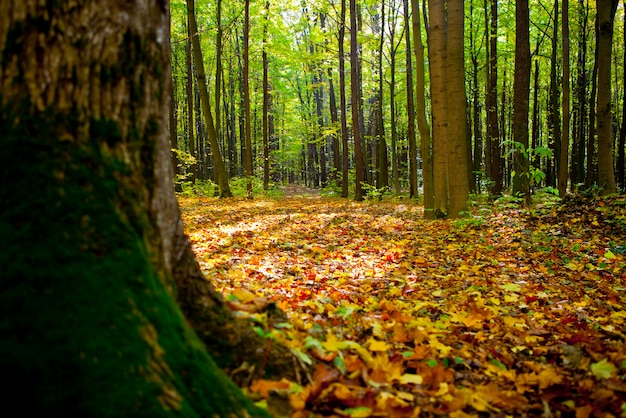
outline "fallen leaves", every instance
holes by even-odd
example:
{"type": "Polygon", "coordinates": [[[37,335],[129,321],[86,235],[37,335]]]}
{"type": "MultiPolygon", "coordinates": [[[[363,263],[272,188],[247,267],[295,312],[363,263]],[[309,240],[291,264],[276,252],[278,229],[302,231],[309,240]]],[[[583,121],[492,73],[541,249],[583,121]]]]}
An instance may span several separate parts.
{"type": "Polygon", "coordinates": [[[609,201],[600,206],[576,201],[566,207],[532,219],[514,209],[482,217],[479,221],[422,221],[420,208],[411,204],[354,202],[317,198],[272,200],[223,200],[203,198],[181,198],[181,204],[187,228],[203,271],[239,315],[248,315],[263,332],[290,347],[304,361],[317,366],[309,382],[254,381],[248,390],[267,403],[272,415],[300,417],[317,416],[369,417],[525,415],[616,416],[626,414],[626,250],[626,205],[609,201]],[[272,303],[288,315],[271,322],[263,312],[272,303]]]}

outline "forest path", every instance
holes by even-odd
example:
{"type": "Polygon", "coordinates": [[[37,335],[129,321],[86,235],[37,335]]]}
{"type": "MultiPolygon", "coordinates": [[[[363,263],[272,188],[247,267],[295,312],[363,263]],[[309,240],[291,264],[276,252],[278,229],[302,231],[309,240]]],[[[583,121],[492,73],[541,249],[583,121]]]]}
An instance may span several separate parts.
{"type": "Polygon", "coordinates": [[[317,189],[309,188],[300,184],[294,183],[290,183],[284,186],[285,195],[283,197],[288,198],[319,196],[321,192],[317,189]]]}
{"type": "Polygon", "coordinates": [[[311,382],[253,382],[249,390],[269,403],[272,415],[303,417],[312,412],[318,416],[486,416],[490,414],[563,416],[618,415],[626,410],[626,200],[575,203],[529,219],[524,211],[508,210],[458,221],[423,221],[422,208],[409,203],[369,202],[357,203],[343,199],[285,197],[281,200],[255,199],[180,198],[183,216],[202,270],[236,311],[251,318],[260,332],[288,345],[305,360],[316,363],[311,382]],[[286,323],[267,321],[263,300],[273,301],[289,316],[286,323]],[[273,388],[288,394],[288,399],[269,395],[273,388]],[[290,412],[278,415],[276,407],[290,412]]]}

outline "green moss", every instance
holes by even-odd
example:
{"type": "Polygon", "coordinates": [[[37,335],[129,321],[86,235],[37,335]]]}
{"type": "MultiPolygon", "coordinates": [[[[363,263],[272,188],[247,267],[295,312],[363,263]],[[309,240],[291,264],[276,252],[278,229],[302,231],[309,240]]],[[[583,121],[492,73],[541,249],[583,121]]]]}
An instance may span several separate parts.
{"type": "Polygon", "coordinates": [[[10,388],[3,391],[6,408],[16,407],[23,416],[96,416],[109,417],[132,416],[219,416],[240,415],[243,408],[252,411],[252,415],[261,415],[214,364],[195,335],[186,324],[177,306],[162,284],[161,273],[150,264],[149,247],[144,238],[154,235],[140,201],[131,198],[143,195],[131,187],[142,187],[141,169],[117,157],[115,152],[102,152],[102,141],[106,139],[107,145],[130,144],[109,121],[91,121],[93,140],[81,145],[78,141],[57,140],[59,132],[75,132],[77,118],[64,114],[28,115],[21,111],[18,125],[13,124],[16,114],[0,110],[0,125],[3,135],[0,145],[0,173],[6,186],[0,187],[0,267],[0,368],[10,388]]]}

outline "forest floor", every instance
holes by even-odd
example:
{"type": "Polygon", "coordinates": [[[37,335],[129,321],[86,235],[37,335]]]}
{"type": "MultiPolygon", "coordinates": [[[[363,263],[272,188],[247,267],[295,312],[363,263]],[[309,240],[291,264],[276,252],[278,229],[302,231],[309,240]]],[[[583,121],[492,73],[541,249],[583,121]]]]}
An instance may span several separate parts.
{"type": "Polygon", "coordinates": [[[246,389],[275,416],[401,417],[420,416],[476,417],[481,416],[605,417],[626,415],[626,197],[586,199],[572,197],[563,205],[542,208],[533,214],[510,207],[482,206],[470,219],[423,221],[421,207],[404,200],[356,203],[293,190],[280,199],[221,199],[201,197],[180,197],[186,227],[203,271],[234,310],[253,321],[258,332],[288,345],[305,362],[315,364],[308,382],[254,380],[246,389]],[[265,300],[273,302],[287,314],[288,322],[272,323],[262,309],[265,300]]]}

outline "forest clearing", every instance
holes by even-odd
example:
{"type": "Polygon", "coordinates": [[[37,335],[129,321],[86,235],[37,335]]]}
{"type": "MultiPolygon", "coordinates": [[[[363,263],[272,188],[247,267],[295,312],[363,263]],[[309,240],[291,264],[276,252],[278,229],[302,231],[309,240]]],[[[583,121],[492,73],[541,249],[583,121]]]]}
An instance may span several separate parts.
{"type": "Polygon", "coordinates": [[[254,380],[233,376],[275,416],[333,416],[356,417],[385,416],[622,416],[626,413],[626,255],[626,199],[612,197],[595,201],[571,198],[565,206],[546,206],[531,217],[526,211],[510,208],[483,208],[476,217],[456,220],[423,221],[422,207],[405,200],[360,202],[301,195],[279,199],[220,199],[201,197],[179,197],[184,220],[202,270],[234,311],[254,322],[257,332],[287,345],[306,362],[315,362],[315,371],[301,382],[254,380]],[[275,303],[288,317],[268,321],[267,302],[275,303]]]}

